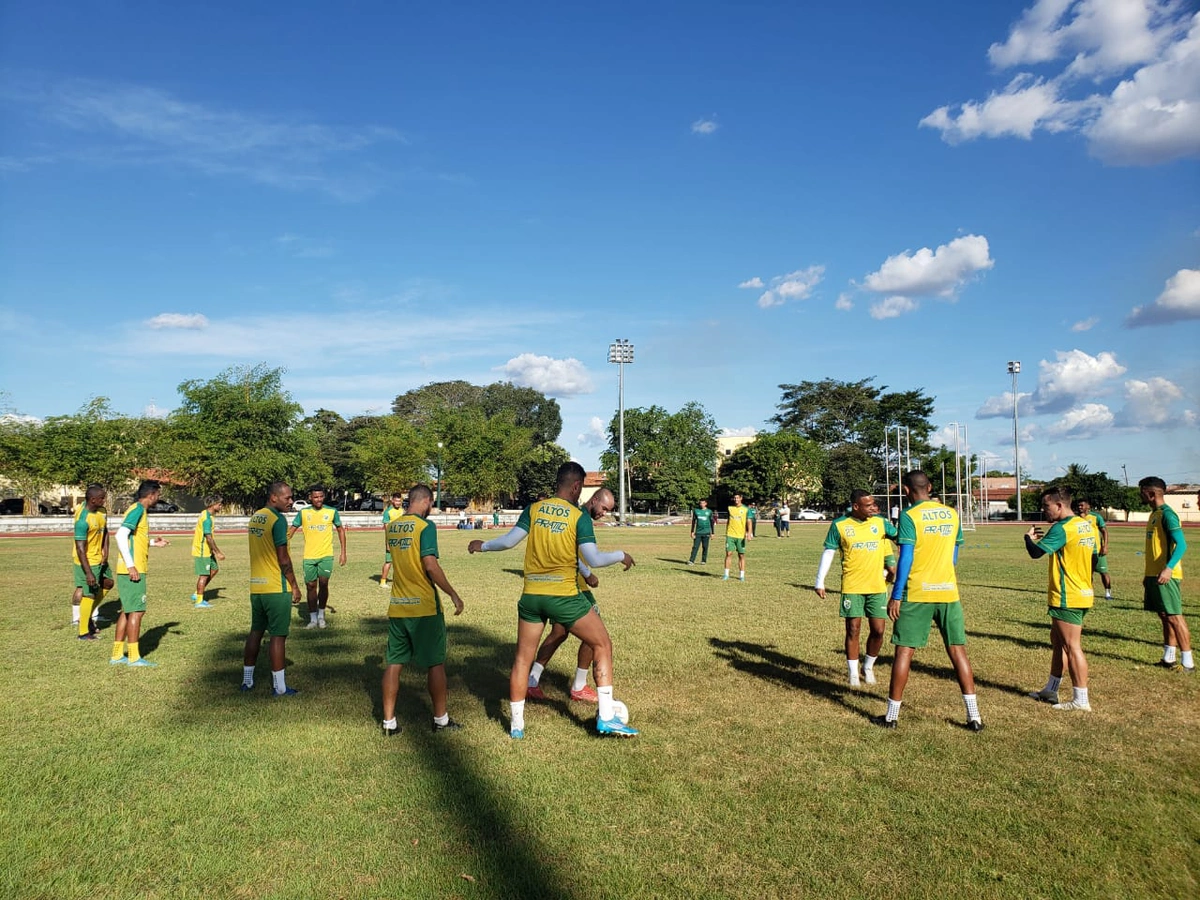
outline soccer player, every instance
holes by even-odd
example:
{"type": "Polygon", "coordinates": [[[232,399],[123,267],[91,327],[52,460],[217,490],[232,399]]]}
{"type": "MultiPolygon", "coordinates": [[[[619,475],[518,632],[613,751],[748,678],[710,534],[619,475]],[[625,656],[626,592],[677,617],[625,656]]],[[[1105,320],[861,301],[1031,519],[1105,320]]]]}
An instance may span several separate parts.
{"type": "Polygon", "coordinates": [[[785,500],[779,508],[778,512],[779,516],[779,536],[790,538],[790,507],[785,500]]]}
{"type": "MultiPolygon", "coordinates": [[[[706,564],[710,540],[714,532],[714,522],[713,511],[708,508],[708,503],[706,499],[700,499],[698,508],[693,510],[691,520],[691,528],[692,548],[688,563],[694,565],[698,549],[702,551],[701,562],[706,564]]],[[[610,497],[612,492],[608,492],[610,497]]]]}
{"type": "Polygon", "coordinates": [[[96,639],[100,605],[106,592],[114,586],[108,561],[109,553],[109,535],[107,531],[106,492],[100,484],[90,484],[86,490],[84,503],[76,510],[73,537],[74,589],[72,600],[72,619],[77,628],[77,640],[88,641],[96,639]]]}
{"type": "Polygon", "coordinates": [[[242,692],[254,688],[254,673],[264,634],[270,633],[269,656],[272,673],[272,695],[278,697],[295,695],[299,691],[286,685],[285,676],[286,638],[290,631],[291,605],[301,603],[301,594],[288,549],[286,520],[283,513],[292,508],[292,488],[284,482],[274,482],[268,488],[268,504],[250,516],[248,526],[249,546],[251,627],[244,646],[242,692]]]}
{"type": "Polygon", "coordinates": [[[873,723],[889,728],[896,727],[915,649],[925,647],[933,622],[937,625],[960,686],[967,717],[966,728],[978,733],[984,727],[978,708],[972,669],[965,649],[966,635],[955,570],[959,547],[963,540],[958,512],[930,499],[930,481],[925,473],[914,469],[902,477],[902,490],[910,505],[901,512],[898,529],[899,558],[896,578],[887,612],[893,623],[892,642],[896,649],[891,676],[886,714],[873,719],[873,723]]]}
{"type": "Polygon", "coordinates": [[[1038,526],[1031,526],[1025,536],[1026,551],[1035,560],[1050,553],[1048,572],[1048,605],[1051,622],[1051,660],[1049,681],[1041,690],[1029,693],[1031,698],[1053,704],[1054,710],[1091,711],[1088,694],[1088,668],[1081,644],[1083,618],[1093,605],[1094,595],[1092,574],[1099,538],[1092,520],[1081,515],[1073,515],[1070,488],[1059,487],[1045,490],[1041,495],[1042,512],[1051,526],[1044,538],[1038,526]],[[1074,699],[1065,703],[1059,703],[1059,690],[1064,668],[1064,655],[1071,674],[1074,699]]]}
{"type": "Polygon", "coordinates": [[[223,561],[226,557],[218,548],[215,541],[213,516],[218,512],[223,504],[223,500],[218,494],[204,498],[205,508],[199,515],[194,530],[192,545],[192,555],[194,562],[194,572],[197,577],[196,588],[192,598],[195,610],[212,608],[205,595],[206,590],[219,571],[218,561],[223,561]]]}
{"type": "Polygon", "coordinates": [[[391,494],[390,505],[383,510],[382,520],[385,536],[385,554],[379,586],[383,588],[387,588],[392,563],[391,558],[386,542],[386,526],[393,520],[403,515],[403,494],[398,491],[391,494]]]}
{"type": "Polygon", "coordinates": [[[635,564],[631,555],[621,551],[602,553],[597,549],[591,518],[577,505],[586,472],[577,462],[566,462],[557,471],[555,496],[527,507],[507,535],[486,542],[474,540],[467,546],[470,553],[511,549],[528,535],[524,566],[524,588],[518,607],[517,649],[510,677],[511,739],[524,738],[524,707],[530,671],[546,621],[561,624],[592,649],[598,698],[597,732],[602,735],[635,736],[638,732],[618,719],[615,712],[612,681],[612,641],[596,609],[578,592],[577,579],[579,557],[592,569],[622,563],[626,571],[635,564]]]}
{"type": "Polygon", "coordinates": [[[1095,559],[1095,572],[1100,574],[1105,593],[1105,600],[1112,600],[1112,583],[1108,570],[1107,560],[1108,542],[1108,533],[1104,519],[1097,513],[1092,512],[1089,501],[1085,499],[1079,499],[1074,502],[1073,509],[1078,516],[1088,520],[1092,525],[1094,534],[1098,535],[1098,554],[1095,559]]]}
{"type": "MultiPolygon", "coordinates": [[[[555,622],[539,649],[529,675],[526,699],[545,700],[545,696],[540,687],[540,677],[545,667],[569,634],[565,626],[555,622]]],[[[577,655],[577,667],[569,695],[573,701],[598,703],[598,693],[587,684],[587,676],[593,662],[593,653],[588,644],[581,642],[577,655]]],[[[595,493],[583,507],[594,521],[600,521],[615,508],[615,499],[610,490],[602,488],[595,493]]],[[[590,589],[598,587],[599,581],[583,561],[579,559],[577,571],[577,587],[581,596],[591,603],[593,609],[599,614],[598,605],[590,589]]]]}
{"type": "Polygon", "coordinates": [[[346,565],[346,531],[336,509],[325,507],[326,492],[322,485],[313,485],[309,490],[310,507],[297,511],[288,531],[288,541],[297,530],[304,530],[304,544],[302,566],[306,589],[309,618],[306,629],[327,628],[326,613],[329,592],[329,582],[333,569],[333,532],[336,528],[340,544],[339,566],[346,565]]]}
{"type": "Polygon", "coordinates": [[[725,565],[723,579],[728,581],[732,554],[736,552],[738,557],[739,579],[744,582],[745,578],[745,553],[746,543],[753,538],[753,532],[748,526],[748,509],[742,505],[742,494],[734,494],[734,505],[728,508],[728,517],[726,525],[726,544],[725,565]]]}
{"type": "Polygon", "coordinates": [[[1164,502],[1166,485],[1162,478],[1151,476],[1140,480],[1138,486],[1142,498],[1152,509],[1147,525],[1145,545],[1144,609],[1156,612],[1162,622],[1164,641],[1164,655],[1159,664],[1169,669],[1189,674],[1195,671],[1188,627],[1182,613],[1181,583],[1183,575],[1181,561],[1187,547],[1180,521],[1175,511],[1164,502]],[[1181,661],[1176,663],[1176,646],[1181,654],[1181,661]]]}
{"type": "Polygon", "coordinates": [[[845,619],[845,648],[850,686],[859,686],[859,647],[861,618],[868,617],[869,630],[862,676],[867,684],[876,684],[873,668],[882,646],[887,618],[887,584],[885,571],[891,557],[888,539],[895,541],[898,535],[892,524],[880,516],[874,497],[866,490],[859,489],[851,492],[851,513],[833,520],[828,531],[814,586],[816,594],[822,599],[826,598],[825,580],[837,551],[842,554],[842,573],[840,615],[845,619]]]}
{"type": "Polygon", "coordinates": [[[461,730],[461,725],[450,718],[447,711],[447,683],[445,669],[447,637],[444,615],[437,588],[441,588],[453,603],[456,616],[463,612],[463,603],[439,564],[436,526],[427,519],[432,506],[432,492],[425,484],[418,484],[409,490],[407,513],[389,522],[384,532],[393,561],[393,577],[388,614],[389,626],[385,669],[382,679],[383,709],[383,732],[386,737],[402,731],[394,715],[402,666],[410,663],[427,669],[427,687],[432,703],[434,732],[461,730]]]}
{"type": "Polygon", "coordinates": [[[148,508],[159,500],[161,492],[160,482],[146,479],[139,484],[134,503],[126,513],[116,533],[116,540],[119,556],[117,567],[117,584],[121,607],[115,628],[115,638],[110,664],[123,664],[133,667],[154,667],[158,665],[141,657],[138,645],[142,618],[147,606],[147,573],[150,542],[148,523],[148,508]]]}
{"type": "Polygon", "coordinates": [[[747,516],[747,525],[748,537],[752,538],[756,537],[756,530],[758,514],[757,505],[752,502],[749,506],[747,516]]]}

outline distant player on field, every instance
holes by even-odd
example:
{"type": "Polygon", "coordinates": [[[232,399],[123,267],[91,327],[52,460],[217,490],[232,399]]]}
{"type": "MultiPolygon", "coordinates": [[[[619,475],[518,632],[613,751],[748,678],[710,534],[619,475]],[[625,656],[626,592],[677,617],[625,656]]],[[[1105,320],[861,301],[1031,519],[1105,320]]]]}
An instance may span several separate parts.
{"type": "Polygon", "coordinates": [[[1164,653],[1160,666],[1190,674],[1195,671],[1190,641],[1190,633],[1182,612],[1181,584],[1183,576],[1181,561],[1187,547],[1178,514],[1165,502],[1166,483],[1160,478],[1152,476],[1140,480],[1138,485],[1142,500],[1153,508],[1147,523],[1145,545],[1144,608],[1158,613],[1163,627],[1164,653]],[[1181,662],[1176,662],[1176,646],[1180,650],[1181,662]]]}
{"type": "Polygon", "coordinates": [[[728,516],[726,526],[726,545],[725,564],[723,580],[728,580],[732,555],[736,552],[738,557],[739,579],[744,582],[745,578],[745,555],[746,543],[754,536],[748,525],[748,517],[749,511],[742,503],[742,494],[734,494],[734,505],[728,508],[728,516]]]}
{"type": "Polygon", "coordinates": [[[108,562],[109,554],[109,535],[107,531],[106,491],[99,483],[87,486],[84,503],[75,511],[73,538],[74,588],[72,600],[72,621],[77,627],[78,640],[86,641],[95,640],[97,636],[96,624],[99,618],[99,608],[106,591],[113,587],[114,583],[108,562]]]}
{"type": "MultiPolygon", "coordinates": [[[[691,524],[691,537],[693,542],[688,563],[693,565],[698,551],[702,551],[701,558],[701,563],[707,563],[707,558],[710,540],[715,530],[715,519],[713,511],[708,508],[708,503],[707,499],[700,499],[698,508],[692,511],[691,524]]],[[[608,492],[610,497],[612,492],[608,492]]]]}
{"type": "Polygon", "coordinates": [[[586,472],[577,462],[566,462],[557,471],[555,496],[530,505],[523,511],[516,525],[505,536],[488,541],[470,541],[469,553],[511,549],[528,536],[524,567],[524,588],[518,607],[518,642],[510,678],[511,738],[524,738],[524,707],[530,671],[546,621],[561,624],[593,650],[599,709],[596,726],[598,733],[629,737],[639,733],[616,717],[612,683],[612,641],[598,613],[578,589],[577,574],[580,556],[591,569],[622,563],[626,571],[635,564],[632,556],[621,551],[602,553],[596,547],[592,519],[577,505],[586,472]]]}
{"type": "Polygon", "coordinates": [[[385,532],[393,563],[393,578],[388,614],[389,626],[385,668],[382,680],[384,735],[391,736],[401,732],[395,714],[401,668],[410,663],[427,669],[427,688],[431,699],[433,716],[432,729],[436,732],[460,730],[461,725],[450,718],[447,711],[447,685],[445,667],[447,635],[443,610],[437,589],[442,588],[453,603],[456,616],[463,612],[463,602],[446,577],[439,563],[436,526],[427,520],[432,506],[432,492],[425,484],[417,484],[408,491],[408,512],[388,522],[385,532]]]}
{"type": "Polygon", "coordinates": [[[1097,513],[1091,511],[1090,502],[1082,497],[1074,502],[1074,511],[1080,517],[1090,521],[1099,539],[1098,554],[1095,560],[1095,572],[1100,574],[1105,591],[1105,600],[1112,600],[1112,581],[1108,571],[1107,557],[1108,549],[1108,532],[1104,519],[1097,513]]]}
{"type": "Polygon", "coordinates": [[[387,588],[392,563],[391,558],[386,542],[386,526],[393,520],[404,514],[403,505],[403,494],[398,491],[391,494],[390,505],[384,509],[382,516],[382,523],[385,535],[385,552],[384,561],[381,573],[380,588],[387,588]]]}
{"type": "Polygon", "coordinates": [[[304,531],[304,540],[302,566],[307,595],[309,618],[306,629],[326,628],[326,614],[329,592],[329,582],[333,569],[333,533],[336,528],[340,545],[339,565],[344,567],[347,559],[346,531],[336,509],[325,507],[326,492],[322,485],[313,485],[309,490],[310,507],[297,511],[288,531],[288,542],[298,529],[304,531]]]}
{"type": "Polygon", "coordinates": [[[138,645],[142,618],[147,606],[147,574],[150,540],[148,525],[148,508],[159,500],[161,492],[160,482],[148,480],[139,483],[135,502],[126,513],[115,536],[119,555],[117,566],[117,583],[121,606],[121,612],[115,626],[115,638],[110,664],[126,664],[131,667],[153,667],[158,665],[141,657],[138,645]]]}
{"type": "MultiPolygon", "coordinates": [[[[540,677],[556,651],[568,636],[568,629],[560,623],[555,623],[539,649],[530,673],[526,699],[545,700],[545,696],[540,687],[540,677]]],[[[576,671],[569,694],[572,701],[598,703],[598,693],[587,684],[587,676],[593,662],[593,652],[588,644],[581,642],[578,650],[576,671]]],[[[601,520],[615,508],[615,499],[609,489],[601,488],[582,506],[594,522],[601,520]]],[[[598,606],[590,589],[598,587],[599,579],[581,559],[578,563],[577,576],[577,586],[581,596],[592,604],[592,609],[599,613],[598,606]]]]}
{"type": "Polygon", "coordinates": [[[196,588],[192,598],[194,608],[199,609],[211,608],[211,604],[206,600],[205,591],[219,571],[218,561],[224,561],[225,555],[218,549],[214,535],[214,516],[223,505],[223,500],[218,494],[204,498],[205,508],[199,515],[194,530],[192,546],[192,555],[194,563],[194,573],[197,577],[196,588]]]}
{"type": "Polygon", "coordinates": [[[1093,605],[1094,596],[1092,572],[1100,538],[1091,519],[1071,514],[1071,490],[1065,487],[1043,490],[1041,497],[1042,510],[1051,527],[1044,537],[1037,526],[1031,526],[1025,536],[1026,551],[1035,560],[1050,553],[1048,572],[1048,604],[1051,623],[1051,660],[1049,681],[1042,689],[1028,695],[1034,699],[1054,704],[1056,710],[1091,711],[1088,693],[1088,668],[1081,644],[1083,618],[1093,605]],[[1073,700],[1059,703],[1059,689],[1064,669],[1064,655],[1070,671],[1073,687],[1073,700]]]}
{"type": "Polygon", "coordinates": [[[786,500],[784,500],[778,510],[779,522],[778,532],[780,537],[786,537],[790,538],[790,520],[791,510],[786,500]]]}
{"type": "Polygon", "coordinates": [[[886,713],[872,721],[884,727],[895,729],[915,649],[926,646],[932,625],[936,622],[961,689],[969,729],[978,733],[984,727],[978,708],[972,669],[965,649],[966,635],[955,570],[959,545],[964,541],[957,511],[930,499],[930,481],[925,473],[914,469],[902,477],[902,490],[910,505],[900,513],[897,539],[900,550],[896,579],[888,606],[888,614],[893,623],[892,642],[896,649],[892,671],[886,713]]]}
{"type": "Polygon", "coordinates": [[[845,648],[850,686],[859,686],[859,647],[861,619],[866,616],[870,625],[862,677],[869,684],[876,683],[873,668],[882,646],[887,618],[887,582],[885,570],[892,559],[890,540],[897,539],[897,532],[892,524],[880,516],[873,495],[859,488],[851,493],[851,513],[833,520],[828,531],[815,582],[815,592],[823,600],[826,596],[825,582],[836,552],[841,551],[842,569],[840,614],[845,619],[845,648]]]}
{"type": "Polygon", "coordinates": [[[301,594],[288,550],[287,522],[283,514],[292,507],[292,488],[284,482],[274,482],[268,488],[268,504],[250,516],[248,527],[251,625],[244,647],[242,692],[254,688],[254,673],[264,634],[270,633],[269,656],[272,673],[272,695],[278,697],[295,695],[299,691],[286,685],[285,669],[286,655],[286,638],[289,634],[292,604],[301,602],[301,594]]]}

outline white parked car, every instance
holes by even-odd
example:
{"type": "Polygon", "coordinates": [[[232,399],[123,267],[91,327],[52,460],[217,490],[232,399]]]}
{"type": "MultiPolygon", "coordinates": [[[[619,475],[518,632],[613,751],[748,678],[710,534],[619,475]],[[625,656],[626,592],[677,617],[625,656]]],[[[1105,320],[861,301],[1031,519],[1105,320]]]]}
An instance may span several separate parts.
{"type": "Polygon", "coordinates": [[[311,504],[304,500],[293,500],[293,509],[298,511],[303,509],[310,508],[311,504]]]}
{"type": "Polygon", "coordinates": [[[800,509],[793,511],[791,518],[795,521],[820,521],[825,519],[824,513],[811,509],[800,509]]]}

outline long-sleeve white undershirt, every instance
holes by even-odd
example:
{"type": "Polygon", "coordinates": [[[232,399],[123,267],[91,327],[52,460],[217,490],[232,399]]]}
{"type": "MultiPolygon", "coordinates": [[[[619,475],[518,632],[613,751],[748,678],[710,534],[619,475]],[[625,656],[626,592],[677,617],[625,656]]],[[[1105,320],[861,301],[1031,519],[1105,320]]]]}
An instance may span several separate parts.
{"type": "Polygon", "coordinates": [[[826,548],[822,554],[814,586],[817,589],[824,589],[825,585],[825,580],[830,570],[835,557],[836,551],[831,549],[826,548]]]}
{"type": "MultiPolygon", "coordinates": [[[[600,552],[595,543],[585,543],[578,546],[578,552],[583,561],[592,569],[610,566],[624,561],[625,555],[624,551],[600,552]]],[[[516,546],[527,537],[528,533],[522,528],[514,526],[508,533],[500,537],[484,542],[480,548],[481,552],[487,552],[507,550],[516,546]]]]}
{"type": "Polygon", "coordinates": [[[134,561],[130,544],[131,532],[128,527],[123,525],[118,528],[115,536],[118,550],[127,568],[135,568],[134,561]]]}

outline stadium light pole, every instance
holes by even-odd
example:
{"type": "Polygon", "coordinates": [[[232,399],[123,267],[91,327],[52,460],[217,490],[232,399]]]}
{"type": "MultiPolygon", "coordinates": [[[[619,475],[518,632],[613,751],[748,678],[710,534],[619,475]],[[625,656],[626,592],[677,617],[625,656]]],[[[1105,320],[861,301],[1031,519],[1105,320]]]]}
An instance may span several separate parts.
{"type": "Polygon", "coordinates": [[[444,513],[443,506],[441,483],[442,477],[442,456],[443,442],[437,442],[438,453],[437,476],[437,490],[438,510],[440,516],[444,513]]]}
{"type": "Polygon", "coordinates": [[[628,339],[616,339],[609,347],[608,363],[618,364],[619,374],[619,498],[618,504],[619,525],[627,525],[626,508],[624,422],[623,387],[623,370],[626,363],[632,364],[634,360],[634,347],[628,339]]]}
{"type": "Polygon", "coordinates": [[[1021,369],[1021,361],[1008,361],[1007,368],[1012,377],[1013,411],[1014,462],[1016,485],[1016,509],[1018,522],[1023,521],[1021,471],[1019,456],[1018,401],[1017,384],[1017,377],[1021,369]]]}

